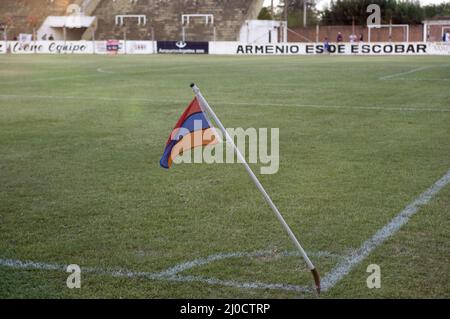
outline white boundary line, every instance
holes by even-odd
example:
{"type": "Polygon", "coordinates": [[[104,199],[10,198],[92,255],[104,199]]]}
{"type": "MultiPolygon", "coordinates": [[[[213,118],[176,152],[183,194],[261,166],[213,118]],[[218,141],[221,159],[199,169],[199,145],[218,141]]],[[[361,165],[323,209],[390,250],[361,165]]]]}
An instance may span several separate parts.
{"type": "MultiPolygon", "coordinates": [[[[67,76],[52,77],[13,81],[0,81],[0,85],[19,84],[33,83],[38,82],[52,81],[78,79],[101,76],[110,76],[113,74],[117,74],[120,69],[128,69],[139,68],[138,70],[125,72],[119,72],[129,75],[151,73],[154,71],[168,71],[177,70],[196,69],[204,67],[209,69],[210,65],[209,63],[192,65],[180,65],[169,67],[155,68],[155,65],[143,64],[136,64],[111,67],[110,66],[104,67],[99,67],[94,70],[86,70],[86,72],[90,72],[90,74],[82,74],[67,76]],[[144,70],[143,68],[149,68],[144,70]]],[[[406,75],[429,69],[440,67],[449,67],[450,64],[445,64],[443,65],[437,65],[425,66],[406,71],[384,76],[377,78],[380,80],[387,80],[395,78],[399,76],[406,75]]],[[[233,66],[238,64],[236,61],[227,64],[233,66]]],[[[304,62],[300,62],[292,64],[307,64],[304,62]]],[[[94,62],[87,62],[86,65],[94,64],[94,62]]],[[[318,62],[320,65],[322,62],[318,62]]],[[[448,79],[444,79],[446,82],[448,79]]]]}
{"type": "MultiPolygon", "coordinates": [[[[221,253],[179,264],[164,271],[155,273],[149,272],[137,272],[124,269],[108,270],[92,267],[82,267],[82,272],[115,277],[138,278],[145,278],[153,280],[159,280],[177,282],[199,282],[214,285],[219,285],[245,289],[262,289],[279,290],[299,292],[313,292],[313,287],[279,283],[263,283],[258,281],[244,282],[233,280],[224,280],[208,277],[189,275],[180,275],[181,272],[197,267],[199,267],[221,260],[232,258],[274,256],[289,257],[294,256],[298,256],[298,252],[281,252],[279,253],[271,251],[257,251],[253,252],[245,252],[221,253]]],[[[67,265],[29,261],[25,261],[10,259],[0,259],[0,266],[16,269],[30,269],[52,271],[66,271],[67,265]]],[[[341,259],[340,256],[326,252],[318,252],[314,253],[310,253],[311,256],[341,259]]]]}
{"type": "Polygon", "coordinates": [[[436,79],[430,78],[430,79],[410,78],[394,78],[396,79],[392,79],[392,81],[396,80],[401,81],[411,81],[418,82],[422,81],[429,82],[443,82],[450,81],[450,78],[436,79]]]}
{"type": "Polygon", "coordinates": [[[24,85],[29,83],[44,82],[56,81],[63,80],[72,80],[88,78],[95,77],[107,77],[113,74],[123,74],[132,76],[138,74],[145,74],[147,73],[152,74],[153,72],[164,71],[164,72],[171,71],[176,71],[181,70],[185,71],[191,69],[195,70],[203,67],[206,68],[211,68],[211,64],[182,65],[167,67],[156,67],[153,65],[143,64],[141,65],[125,65],[113,68],[109,67],[100,67],[93,70],[84,70],[86,74],[80,74],[67,76],[45,77],[40,77],[32,79],[28,79],[8,81],[0,81],[0,85],[11,85],[20,84],[24,85]],[[120,72],[121,69],[130,69],[125,72],[120,72]]]}
{"type": "MultiPolygon", "coordinates": [[[[346,275],[350,272],[352,268],[366,257],[377,247],[383,243],[386,239],[394,234],[405,224],[409,221],[409,218],[417,212],[420,206],[427,204],[438,192],[450,182],[450,169],[446,174],[429,189],[423,193],[380,230],[370,239],[363,243],[361,247],[348,256],[329,273],[323,279],[323,290],[326,291],[330,289],[346,275]]],[[[212,284],[218,284],[243,288],[256,288],[279,289],[299,291],[310,291],[309,287],[280,284],[248,283],[241,283],[233,281],[225,281],[217,279],[194,276],[181,276],[177,274],[181,271],[209,263],[221,259],[234,257],[253,256],[248,253],[216,254],[207,258],[178,265],[167,270],[161,273],[139,273],[120,270],[118,274],[129,273],[131,277],[142,276],[153,278],[164,279],[174,281],[199,281],[212,284]]],[[[86,98],[67,96],[30,96],[8,95],[0,95],[0,98],[56,99],[95,100],[115,101],[130,100],[161,102],[182,102],[180,101],[168,100],[160,101],[152,99],[138,98],[133,99],[104,97],[86,98]]],[[[0,259],[0,265],[8,266],[18,268],[28,268],[49,270],[62,269],[60,265],[26,262],[15,260],[6,260],[0,259]]],[[[339,106],[299,105],[275,104],[263,104],[274,106],[295,106],[329,108],[339,108],[339,106]]],[[[375,108],[386,110],[407,110],[411,111],[422,110],[429,111],[434,109],[422,109],[412,108],[408,109],[400,108],[375,108]]],[[[343,107],[341,108],[373,109],[375,107],[343,107]]],[[[90,272],[94,272],[108,274],[107,272],[97,269],[91,269],[90,272]]],[[[252,105],[255,103],[229,103],[227,104],[252,105]]],[[[118,272],[108,273],[114,276],[118,272]]],[[[436,111],[450,111],[446,109],[444,110],[433,110],[436,111]]],[[[255,254],[261,254],[260,251],[255,254]]]]}
{"type": "MultiPolygon", "coordinates": [[[[214,285],[219,285],[247,289],[264,289],[279,290],[299,292],[313,292],[313,287],[277,283],[245,282],[241,282],[233,280],[224,280],[199,276],[190,276],[178,275],[183,271],[208,264],[212,262],[229,258],[266,256],[275,253],[268,251],[222,253],[203,258],[197,259],[193,261],[182,263],[158,273],[142,272],[137,272],[121,269],[110,271],[97,268],[82,267],[84,272],[115,277],[126,277],[130,278],[143,277],[154,280],[162,280],[176,282],[199,282],[214,285]]],[[[381,245],[389,238],[399,231],[421,207],[428,204],[444,187],[450,183],[450,169],[446,174],[404,208],[399,214],[367,240],[357,249],[345,257],[342,257],[325,252],[319,252],[311,255],[318,257],[328,257],[341,259],[337,266],[324,276],[322,280],[322,290],[327,291],[332,288],[349,273],[358,264],[363,260],[375,249],[381,245]]],[[[9,267],[15,269],[32,269],[65,271],[65,266],[62,265],[10,259],[0,259],[0,266],[9,267]]],[[[294,256],[296,253],[285,252],[278,255],[285,256],[294,256]]]]}
{"type": "Polygon", "coordinates": [[[115,74],[115,72],[105,70],[102,68],[97,68],[97,72],[100,73],[111,74],[115,74]]]}
{"type": "MultiPolygon", "coordinates": [[[[220,104],[229,105],[233,105],[252,106],[256,105],[260,106],[291,107],[307,108],[318,109],[334,109],[338,110],[341,109],[346,110],[350,109],[355,110],[380,111],[418,112],[450,112],[450,108],[442,108],[410,107],[394,107],[372,106],[350,106],[328,105],[300,104],[263,103],[254,102],[250,103],[244,102],[225,102],[227,103],[220,102],[220,104]]],[[[132,98],[103,97],[95,96],[91,97],[65,96],[39,95],[22,95],[0,94],[0,99],[37,99],[60,100],[106,101],[116,102],[125,101],[135,101],[159,103],[185,103],[187,100],[178,100],[167,97],[167,99],[141,98],[132,98]]]]}
{"type": "Polygon", "coordinates": [[[390,237],[394,235],[402,226],[406,224],[413,215],[418,211],[420,207],[429,203],[439,191],[449,184],[450,180],[450,170],[429,188],[415,199],[408,205],[395,217],[387,224],[376,232],[371,238],[367,240],[356,250],[349,255],[322,279],[323,291],[326,291],[333,287],[355,267],[359,263],[371,253],[375,249],[386,241],[390,237]]]}
{"type": "MultiPolygon", "coordinates": [[[[244,253],[240,252],[226,253],[221,253],[209,256],[205,258],[201,258],[191,261],[185,263],[181,263],[164,271],[159,273],[159,275],[164,276],[169,276],[174,275],[193,268],[198,267],[209,264],[213,262],[221,260],[230,258],[251,257],[277,256],[286,257],[299,256],[298,252],[284,252],[278,253],[271,251],[254,251],[256,252],[244,253]]],[[[317,257],[325,257],[337,259],[341,259],[343,257],[327,252],[308,252],[309,255],[317,257]]]]}
{"type": "Polygon", "coordinates": [[[446,64],[444,65],[440,65],[426,66],[417,68],[407,71],[393,74],[385,76],[379,78],[379,80],[388,80],[399,76],[406,75],[422,71],[434,68],[441,67],[445,67],[443,68],[450,66],[450,64],[446,64]]]}
{"type": "Polygon", "coordinates": [[[424,67],[416,68],[409,71],[403,72],[401,72],[385,76],[379,78],[379,80],[386,80],[394,78],[399,76],[411,74],[417,72],[418,72],[432,68],[437,66],[426,66],[424,67]]]}

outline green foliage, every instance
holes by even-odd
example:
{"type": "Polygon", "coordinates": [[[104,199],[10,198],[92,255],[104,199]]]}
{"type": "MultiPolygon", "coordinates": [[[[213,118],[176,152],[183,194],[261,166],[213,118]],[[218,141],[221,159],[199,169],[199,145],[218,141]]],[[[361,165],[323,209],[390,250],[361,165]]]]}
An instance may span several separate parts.
{"type": "Polygon", "coordinates": [[[272,20],[272,16],[270,11],[267,7],[263,7],[261,11],[258,16],[258,20],[272,20]]]}
{"type": "MultiPolygon", "coordinates": [[[[296,28],[303,27],[303,18],[304,20],[303,10],[299,10],[295,11],[289,12],[288,19],[288,24],[289,28],[296,28]]],[[[308,12],[307,17],[307,25],[310,26],[314,25],[318,23],[319,19],[315,13],[315,12],[310,11],[312,12],[308,12]]]]}
{"type": "MultiPolygon", "coordinates": [[[[450,1],[446,3],[421,6],[419,0],[332,0],[329,7],[322,11],[318,11],[313,4],[317,1],[309,1],[307,20],[308,25],[312,25],[319,22],[324,25],[351,25],[353,21],[359,25],[366,25],[368,14],[365,9],[371,4],[378,4],[381,9],[382,24],[386,24],[390,23],[391,19],[394,24],[420,24],[423,20],[437,16],[450,15],[450,1]]],[[[303,27],[303,20],[304,0],[287,0],[288,8],[288,23],[290,28],[303,27]]],[[[282,1],[282,4],[276,8],[273,18],[268,8],[263,8],[258,19],[284,19],[284,6],[282,1]]]]}
{"type": "Polygon", "coordinates": [[[312,0],[288,0],[288,7],[289,11],[294,11],[301,10],[303,11],[304,6],[305,2],[306,2],[309,8],[314,7],[314,4],[318,1],[312,0]]]}
{"type": "MultiPolygon", "coordinates": [[[[288,6],[288,16],[287,18],[288,22],[288,26],[291,28],[303,27],[304,13],[304,0],[288,0],[287,4],[288,6]]],[[[320,21],[319,12],[315,6],[316,0],[309,0],[307,8],[307,23],[309,26],[314,25],[320,21]]],[[[285,16],[284,5],[281,0],[281,5],[275,8],[274,17],[272,17],[276,20],[285,20],[285,16]]]]}
{"type": "Polygon", "coordinates": [[[322,13],[321,23],[327,25],[351,25],[353,20],[357,24],[362,25],[366,25],[366,20],[369,14],[365,11],[369,4],[376,4],[380,6],[381,12],[382,23],[387,24],[392,18],[392,22],[396,24],[420,24],[425,18],[429,18],[438,15],[450,14],[450,3],[435,5],[421,6],[418,0],[405,1],[397,0],[332,0],[329,8],[325,9],[322,13]]]}
{"type": "Polygon", "coordinates": [[[423,6],[424,14],[425,18],[431,18],[437,16],[446,16],[450,15],[450,1],[446,3],[432,5],[428,5],[424,7],[423,6]]]}

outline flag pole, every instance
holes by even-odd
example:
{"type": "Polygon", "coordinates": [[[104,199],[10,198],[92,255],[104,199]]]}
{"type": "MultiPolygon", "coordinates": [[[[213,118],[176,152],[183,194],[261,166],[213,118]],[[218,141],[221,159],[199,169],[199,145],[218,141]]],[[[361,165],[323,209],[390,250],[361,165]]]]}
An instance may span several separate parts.
{"type": "Polygon", "coordinates": [[[313,264],[307,255],[305,251],[277,208],[252,170],[229,134],[215,113],[201,93],[199,88],[195,84],[191,84],[192,89],[200,103],[200,106],[210,114],[222,132],[225,137],[227,142],[232,146],[238,158],[245,168],[251,179],[259,190],[281,224],[300,253],[307,265],[307,266],[312,273],[318,294],[320,291],[320,277],[318,272],[313,264]]]}

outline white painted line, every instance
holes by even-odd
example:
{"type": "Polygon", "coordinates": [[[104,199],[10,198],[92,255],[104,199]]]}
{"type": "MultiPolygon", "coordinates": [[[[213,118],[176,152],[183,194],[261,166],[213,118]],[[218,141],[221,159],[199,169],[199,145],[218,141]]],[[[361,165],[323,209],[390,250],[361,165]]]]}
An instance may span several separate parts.
{"type": "MultiPolygon", "coordinates": [[[[198,282],[213,285],[217,285],[226,286],[244,289],[262,289],[279,290],[299,292],[313,292],[312,287],[280,283],[263,283],[258,281],[244,282],[233,280],[223,280],[215,278],[189,275],[180,275],[181,272],[197,267],[203,266],[213,262],[230,258],[277,256],[285,257],[298,256],[298,252],[254,251],[256,252],[245,252],[221,253],[179,264],[166,270],[157,273],[147,272],[139,272],[122,269],[108,270],[92,267],[82,267],[82,272],[115,277],[137,278],[141,277],[153,280],[157,280],[175,282],[188,282],[186,283],[198,282]]],[[[18,260],[12,259],[0,259],[0,266],[3,266],[15,269],[31,269],[51,271],[66,271],[67,265],[18,260]]],[[[313,256],[335,258],[340,260],[340,256],[326,252],[309,253],[313,256]]]]}
{"type": "Polygon", "coordinates": [[[399,76],[406,75],[422,71],[434,68],[441,67],[445,68],[446,67],[450,66],[450,64],[446,64],[444,65],[440,65],[426,66],[417,68],[404,72],[397,73],[385,76],[379,78],[379,80],[386,80],[398,77],[399,76]]]}
{"type": "Polygon", "coordinates": [[[375,233],[371,238],[366,241],[357,249],[345,258],[322,279],[322,287],[323,291],[327,291],[333,287],[342,279],[359,263],[371,253],[375,249],[386,241],[390,237],[394,235],[402,226],[406,224],[413,215],[418,211],[420,207],[429,203],[440,190],[450,183],[450,170],[429,188],[408,205],[395,217],[386,225],[375,233]]]}
{"type": "MultiPolygon", "coordinates": [[[[179,264],[166,270],[157,273],[143,272],[138,272],[121,269],[111,271],[97,268],[82,267],[84,272],[115,277],[126,277],[130,278],[143,277],[154,280],[159,280],[177,282],[199,282],[212,285],[219,285],[247,289],[264,289],[279,290],[299,292],[312,292],[313,288],[309,286],[302,286],[279,283],[243,282],[232,280],[224,280],[199,276],[191,276],[179,275],[180,272],[197,267],[228,258],[248,257],[269,256],[274,253],[270,251],[258,251],[250,252],[221,253],[179,264]]],[[[347,256],[343,257],[326,252],[308,253],[317,257],[326,257],[337,258],[341,260],[333,269],[322,278],[322,290],[327,291],[332,288],[341,280],[359,263],[365,258],[375,249],[384,243],[387,239],[395,234],[418,211],[420,207],[429,203],[444,187],[450,183],[450,170],[429,188],[408,205],[395,217],[387,224],[375,233],[371,238],[367,240],[357,249],[347,256]]],[[[32,269],[65,271],[66,267],[64,265],[9,259],[0,259],[0,266],[9,267],[15,269],[32,269]]],[[[279,255],[286,256],[294,256],[298,253],[284,252],[279,255]]]]}
{"type": "Polygon", "coordinates": [[[214,278],[209,278],[197,276],[181,276],[177,275],[179,276],[170,277],[169,281],[193,282],[197,281],[198,282],[206,283],[212,285],[219,285],[232,287],[244,289],[260,289],[279,290],[297,292],[301,292],[305,293],[314,291],[312,287],[308,286],[302,286],[287,284],[272,284],[262,283],[257,281],[253,282],[239,282],[231,280],[222,280],[214,278]]]}
{"type": "Polygon", "coordinates": [[[102,68],[97,68],[97,72],[101,73],[110,74],[115,74],[115,72],[103,70],[102,68]]]}
{"type": "MultiPolygon", "coordinates": [[[[216,261],[232,258],[253,257],[275,256],[288,257],[296,256],[300,256],[298,252],[278,252],[262,250],[263,251],[248,252],[244,252],[222,253],[211,255],[206,258],[201,258],[191,261],[179,264],[164,271],[159,273],[159,275],[164,276],[171,276],[195,267],[198,267],[209,264],[216,261]]],[[[317,257],[321,257],[332,258],[340,260],[343,257],[327,252],[308,252],[308,255],[317,257]]]]}
{"type": "MultiPolygon", "coordinates": [[[[81,79],[106,76],[116,73],[116,72],[106,70],[103,68],[96,68],[96,72],[92,71],[89,71],[84,74],[75,75],[67,76],[47,77],[43,77],[31,79],[18,80],[12,81],[0,81],[0,85],[7,85],[12,84],[14,85],[19,84],[23,85],[29,83],[47,82],[64,80],[81,79]]],[[[128,72],[133,75],[136,74],[147,73],[150,71],[144,70],[136,71],[132,72],[128,72]]],[[[121,74],[127,74],[127,72],[121,72],[121,74]]],[[[123,68],[129,67],[125,65],[123,68]]],[[[64,69],[67,71],[67,68],[64,69]]]]}
{"type": "Polygon", "coordinates": [[[11,259],[0,259],[0,265],[3,266],[12,268],[17,269],[29,269],[50,270],[65,270],[64,266],[55,264],[51,264],[38,262],[28,261],[23,261],[11,259]]]}
{"type": "Polygon", "coordinates": [[[427,67],[422,67],[413,69],[409,71],[397,73],[386,76],[381,77],[378,79],[382,80],[385,80],[394,78],[399,76],[411,74],[417,72],[418,72],[429,69],[434,67],[436,66],[425,66],[427,67]]]}
{"type": "Polygon", "coordinates": [[[431,82],[443,82],[450,81],[450,78],[437,79],[431,78],[422,79],[418,78],[396,78],[392,80],[405,81],[412,81],[416,82],[420,81],[431,82]]]}
{"type": "Polygon", "coordinates": [[[61,76],[56,77],[40,78],[30,79],[24,80],[8,81],[4,81],[0,82],[0,85],[9,85],[11,84],[16,85],[18,84],[23,85],[27,83],[31,83],[55,81],[69,80],[76,79],[89,78],[95,76],[105,76],[105,74],[97,73],[96,74],[84,75],[61,76]]]}
{"type": "Polygon", "coordinates": [[[193,65],[182,65],[170,67],[157,67],[149,65],[123,65],[119,67],[113,67],[115,68],[108,67],[107,69],[103,68],[98,68],[94,70],[86,70],[86,74],[73,75],[69,76],[47,77],[43,77],[31,79],[16,80],[10,81],[0,81],[0,85],[14,85],[19,84],[23,85],[28,83],[47,82],[63,80],[82,79],[86,78],[108,76],[112,74],[120,73],[122,75],[132,75],[149,73],[162,71],[161,72],[184,70],[185,71],[191,69],[198,69],[202,67],[210,68],[210,64],[201,65],[197,64],[193,65]],[[126,69],[125,71],[115,72],[121,69],[126,69]],[[132,69],[136,67],[139,69],[134,70],[132,69]]]}
{"type": "MultiPolygon", "coordinates": [[[[341,109],[346,110],[351,109],[356,110],[379,111],[417,112],[450,112],[450,108],[438,108],[416,107],[395,107],[373,106],[350,106],[328,105],[302,104],[259,103],[255,101],[250,103],[244,102],[225,102],[227,103],[212,100],[211,103],[227,105],[257,106],[278,107],[291,107],[319,109],[334,109],[338,110],[341,109]]],[[[108,97],[104,97],[94,96],[90,97],[84,96],[64,96],[42,95],[22,95],[0,94],[0,99],[31,99],[66,100],[105,101],[117,102],[126,101],[136,101],[158,103],[186,103],[186,100],[179,100],[168,97],[163,99],[153,98],[146,98],[132,97],[128,98],[108,97]]]]}

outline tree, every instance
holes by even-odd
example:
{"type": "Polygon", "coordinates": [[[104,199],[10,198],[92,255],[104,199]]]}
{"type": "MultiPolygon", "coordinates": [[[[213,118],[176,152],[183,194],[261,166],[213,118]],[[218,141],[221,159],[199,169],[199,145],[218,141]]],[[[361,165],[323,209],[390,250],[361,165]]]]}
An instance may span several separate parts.
{"type": "Polygon", "coordinates": [[[446,16],[450,15],[450,2],[446,3],[444,3],[436,5],[437,4],[432,5],[428,5],[424,7],[423,8],[424,14],[424,18],[428,19],[437,16],[446,16]]]}
{"type": "Polygon", "coordinates": [[[270,11],[267,7],[263,7],[259,14],[257,19],[260,20],[272,20],[273,18],[270,11]]]}
{"type": "Polygon", "coordinates": [[[309,7],[310,5],[310,7],[314,5],[316,1],[314,0],[288,0],[288,10],[291,11],[295,11],[299,10],[303,11],[304,6],[305,2],[306,2],[309,7]]]}
{"type": "Polygon", "coordinates": [[[285,6],[287,3],[288,13],[287,19],[288,21],[288,26],[292,28],[299,27],[303,27],[304,11],[304,7],[305,1],[307,4],[307,25],[314,25],[319,22],[319,13],[316,8],[315,4],[317,0],[280,0],[277,7],[275,8],[273,16],[272,16],[270,8],[265,7],[262,9],[257,19],[264,20],[270,19],[277,20],[285,20],[286,18],[285,6]]]}
{"type": "MultiPolygon", "coordinates": [[[[316,0],[285,0],[287,5],[288,13],[288,26],[293,28],[298,27],[303,27],[304,19],[304,9],[306,4],[307,13],[306,18],[307,25],[314,25],[319,22],[318,12],[315,5],[316,0]]],[[[284,10],[284,4],[283,7],[284,10]]]]}
{"type": "Polygon", "coordinates": [[[405,1],[395,0],[332,0],[329,8],[328,8],[322,12],[322,23],[332,25],[350,25],[354,20],[356,24],[365,25],[368,14],[366,10],[369,4],[376,4],[380,6],[382,23],[387,24],[391,21],[396,24],[416,24],[421,23],[425,15],[423,9],[418,0],[409,0],[405,1]]]}

